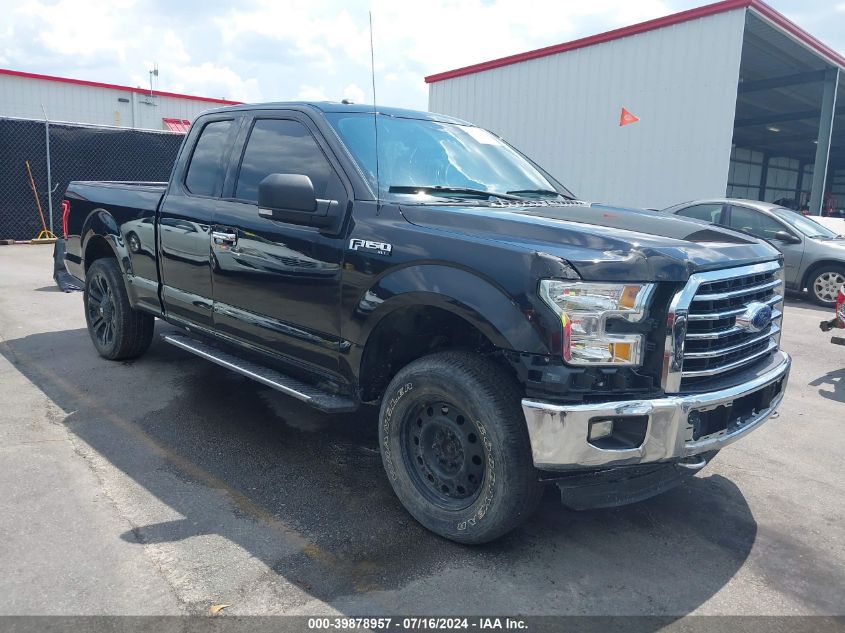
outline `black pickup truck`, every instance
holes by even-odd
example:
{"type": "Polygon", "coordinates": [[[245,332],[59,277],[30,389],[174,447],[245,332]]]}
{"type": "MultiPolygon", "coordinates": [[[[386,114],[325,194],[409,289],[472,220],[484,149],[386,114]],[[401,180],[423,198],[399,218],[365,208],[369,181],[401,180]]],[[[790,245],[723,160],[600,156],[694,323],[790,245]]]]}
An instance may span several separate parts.
{"type": "Polygon", "coordinates": [[[364,403],[380,404],[378,431],[384,467],[397,496],[417,521],[442,536],[465,543],[487,542],[514,528],[534,511],[545,484],[557,485],[567,506],[582,508],[619,505],[654,495],[701,469],[718,450],[760,425],[774,412],[784,394],[791,359],[779,349],[783,280],[782,257],[772,246],[747,235],[681,217],[583,202],[545,171],[494,134],[456,119],[429,113],[341,104],[284,103],[223,108],[199,116],[183,143],[169,183],[72,182],[63,203],[67,270],[85,284],[84,307],[92,342],[102,357],[115,360],[140,356],[150,345],[156,317],[178,327],[163,332],[163,340],[328,412],[350,412],[364,403]]]}

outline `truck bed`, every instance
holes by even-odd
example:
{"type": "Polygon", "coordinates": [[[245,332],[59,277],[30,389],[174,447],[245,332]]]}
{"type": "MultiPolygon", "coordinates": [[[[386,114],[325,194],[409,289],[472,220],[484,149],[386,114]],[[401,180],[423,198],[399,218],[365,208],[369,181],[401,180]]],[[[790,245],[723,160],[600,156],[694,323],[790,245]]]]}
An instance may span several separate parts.
{"type": "Polygon", "coordinates": [[[154,214],[159,202],[167,187],[167,182],[73,181],[68,186],[66,197],[72,201],[69,217],[70,229],[96,208],[105,207],[111,211],[113,207],[134,216],[128,219],[139,219],[145,215],[138,216],[137,212],[154,214]]]}
{"type": "Polygon", "coordinates": [[[136,235],[144,236],[144,232],[149,233],[141,251],[125,253],[132,259],[133,272],[158,283],[154,257],[154,220],[157,208],[167,188],[167,182],[121,181],[73,181],[68,186],[65,197],[70,203],[69,211],[63,221],[66,238],[66,248],[65,261],[68,272],[79,279],[83,279],[81,238],[92,230],[99,235],[113,235],[120,248],[127,244],[129,232],[134,231],[136,235]]]}

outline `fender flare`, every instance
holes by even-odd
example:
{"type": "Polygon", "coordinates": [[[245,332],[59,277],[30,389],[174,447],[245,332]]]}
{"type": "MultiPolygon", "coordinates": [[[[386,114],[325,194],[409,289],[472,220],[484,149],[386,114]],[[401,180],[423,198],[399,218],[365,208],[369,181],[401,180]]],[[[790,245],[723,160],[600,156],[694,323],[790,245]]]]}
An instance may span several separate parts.
{"type": "Polygon", "coordinates": [[[397,309],[410,306],[429,306],[443,309],[459,316],[475,327],[497,347],[514,351],[547,355],[549,351],[540,332],[528,319],[521,308],[505,291],[486,278],[464,269],[442,264],[417,264],[393,271],[378,280],[369,290],[367,294],[378,302],[378,306],[370,313],[362,325],[358,343],[365,346],[375,328],[389,315],[397,309]]]}
{"type": "Polygon", "coordinates": [[[80,231],[81,239],[80,254],[83,266],[87,268],[88,264],[85,255],[91,240],[96,237],[102,237],[113,251],[119,266],[124,276],[132,274],[132,268],[128,250],[117,222],[113,216],[106,210],[102,208],[96,208],[86,218],[80,231]]]}

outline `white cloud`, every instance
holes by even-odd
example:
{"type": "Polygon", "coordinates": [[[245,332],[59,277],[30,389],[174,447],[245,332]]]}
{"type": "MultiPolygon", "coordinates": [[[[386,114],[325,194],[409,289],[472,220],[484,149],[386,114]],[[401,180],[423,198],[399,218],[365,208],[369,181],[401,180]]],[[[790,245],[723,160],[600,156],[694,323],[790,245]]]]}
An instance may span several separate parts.
{"type": "Polygon", "coordinates": [[[437,0],[411,5],[391,0],[374,0],[374,23],[376,56],[380,66],[401,59],[413,61],[427,73],[446,70],[564,41],[587,33],[578,33],[578,23],[586,19],[601,19],[607,29],[658,16],[669,12],[663,0],[593,0],[589,2],[562,2],[558,0],[536,0],[528,4],[523,0],[499,0],[493,3],[482,0],[463,0],[457,3],[449,0],[437,0]]]}
{"type": "MultiPolygon", "coordinates": [[[[242,0],[236,4],[220,0],[113,0],[25,0],[17,9],[4,11],[0,42],[0,61],[5,67],[109,82],[148,86],[148,71],[155,62],[160,70],[158,89],[249,101],[298,99],[371,101],[369,10],[373,12],[376,79],[379,103],[424,109],[427,103],[426,75],[562,42],[663,15],[699,4],[701,0],[456,0],[428,0],[424,3],[392,0],[242,0]]],[[[811,14],[825,23],[845,9],[844,0],[835,0],[835,7],[801,3],[802,21],[811,14]]],[[[843,41],[835,29],[830,44],[843,41]]]]}
{"type": "Polygon", "coordinates": [[[50,4],[45,0],[27,0],[16,9],[6,14],[9,24],[0,46],[0,57],[5,65],[24,70],[145,87],[149,86],[149,71],[156,64],[160,72],[155,86],[161,90],[248,101],[261,101],[264,95],[257,79],[243,76],[233,66],[222,61],[218,46],[221,36],[215,29],[204,29],[201,48],[185,39],[191,33],[165,14],[152,12],[148,0],[111,0],[107,2],[92,2],[88,0],[63,0],[50,4]]]}
{"type": "Polygon", "coordinates": [[[344,88],[342,94],[343,94],[343,98],[351,100],[354,103],[363,103],[365,100],[365,94],[363,90],[357,85],[355,83],[351,83],[344,88]]]}
{"type": "Polygon", "coordinates": [[[273,0],[260,0],[252,9],[232,8],[229,13],[216,20],[225,42],[231,43],[240,38],[248,38],[259,35],[286,43],[293,52],[324,71],[334,71],[339,63],[345,60],[360,62],[367,57],[369,49],[368,30],[360,21],[356,21],[347,10],[338,11],[328,3],[317,4],[280,2],[273,0]]]}
{"type": "Polygon", "coordinates": [[[126,58],[125,54],[128,40],[122,37],[125,30],[124,17],[130,13],[134,1],[125,1],[105,4],[92,10],[90,4],[77,0],[60,0],[53,5],[37,0],[29,0],[18,7],[15,12],[21,16],[40,23],[41,27],[37,35],[37,44],[53,53],[87,59],[102,55],[114,55],[122,61],[126,58]]]}
{"type": "Polygon", "coordinates": [[[243,79],[238,73],[227,67],[206,62],[195,66],[180,66],[168,67],[168,74],[172,77],[170,85],[174,91],[184,93],[201,95],[247,102],[258,102],[263,100],[261,89],[256,79],[243,79]]]}
{"type": "MultiPolygon", "coordinates": [[[[381,102],[420,108],[425,108],[427,88],[422,80],[425,75],[587,35],[578,26],[587,21],[596,21],[607,29],[669,13],[664,0],[593,0],[589,3],[539,0],[527,4],[524,0],[429,0],[424,3],[398,2],[394,0],[372,0],[376,79],[384,93],[378,95],[381,102]]],[[[363,1],[340,4],[336,2],[294,3],[271,0],[259,0],[249,7],[236,6],[215,19],[225,44],[235,46],[261,39],[277,43],[279,50],[285,50],[303,75],[306,67],[310,80],[300,80],[299,96],[307,95],[337,100],[341,95],[361,102],[372,98],[370,83],[370,39],[367,8],[363,1]],[[347,95],[350,80],[358,89],[347,95]]]]}
{"type": "Polygon", "coordinates": [[[327,101],[331,100],[326,94],[325,90],[322,86],[318,87],[307,85],[301,85],[298,92],[294,98],[297,101],[327,101]]]}

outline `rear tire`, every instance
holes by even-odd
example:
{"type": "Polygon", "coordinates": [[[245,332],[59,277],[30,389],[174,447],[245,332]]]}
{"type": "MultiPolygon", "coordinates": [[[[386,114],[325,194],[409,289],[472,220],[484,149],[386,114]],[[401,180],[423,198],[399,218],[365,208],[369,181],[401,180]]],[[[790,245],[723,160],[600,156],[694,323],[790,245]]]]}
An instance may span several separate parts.
{"type": "Polygon", "coordinates": [[[103,258],[94,261],[87,272],[83,299],[88,330],[97,352],[103,357],[110,360],[122,360],[140,356],[150,347],[154,329],[154,317],[131,308],[122,275],[116,260],[112,258],[103,258]]]}
{"type": "Polygon", "coordinates": [[[837,296],[838,288],[845,284],[845,266],[837,264],[829,264],[818,267],[812,270],[808,277],[807,285],[811,299],[817,304],[826,307],[830,307],[834,306],[837,296]]]}
{"type": "Polygon", "coordinates": [[[452,351],[433,354],[414,361],[399,371],[385,391],[380,412],[379,437],[383,463],[392,487],[405,508],[426,528],[444,537],[461,543],[476,544],[492,541],[515,528],[535,511],[543,491],[534,466],[518,385],[502,367],[476,354],[452,351]]]}

